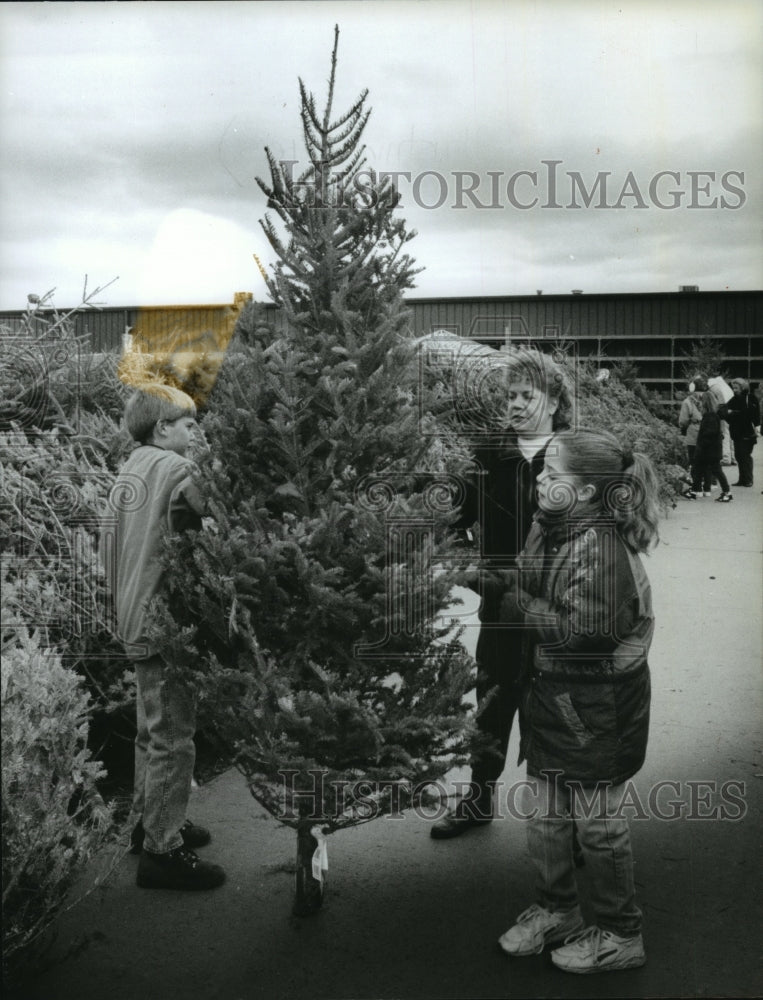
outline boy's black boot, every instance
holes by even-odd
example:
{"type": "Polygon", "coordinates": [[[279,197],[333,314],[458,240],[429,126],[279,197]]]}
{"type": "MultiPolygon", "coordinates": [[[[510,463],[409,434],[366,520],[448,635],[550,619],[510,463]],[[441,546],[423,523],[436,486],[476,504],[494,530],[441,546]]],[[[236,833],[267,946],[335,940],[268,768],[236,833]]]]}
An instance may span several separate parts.
{"type": "Polygon", "coordinates": [[[140,856],[136,879],[137,886],[144,888],[159,888],[179,890],[208,890],[222,885],[225,880],[225,872],[220,866],[203,861],[191,850],[183,846],[175,849],[166,854],[156,854],[143,850],[140,856]]]}
{"type": "MultiPolygon", "coordinates": [[[[205,828],[186,820],[181,827],[179,831],[183,840],[183,846],[194,849],[208,845],[211,840],[211,833],[205,828]]],[[[143,848],[145,833],[142,821],[139,819],[132,831],[130,839],[130,854],[139,855],[143,848]]]]}

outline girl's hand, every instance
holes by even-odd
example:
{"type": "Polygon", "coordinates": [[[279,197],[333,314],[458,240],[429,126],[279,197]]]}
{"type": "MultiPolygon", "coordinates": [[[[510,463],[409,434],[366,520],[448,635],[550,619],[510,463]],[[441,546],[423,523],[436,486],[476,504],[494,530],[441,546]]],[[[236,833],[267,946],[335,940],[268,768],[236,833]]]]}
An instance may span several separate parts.
{"type": "Polygon", "coordinates": [[[484,594],[490,591],[503,591],[505,587],[504,572],[475,567],[470,567],[455,576],[456,584],[470,589],[478,593],[484,594]]]}
{"type": "Polygon", "coordinates": [[[455,584],[478,592],[479,582],[481,573],[479,569],[475,567],[470,567],[465,570],[455,575],[455,584]]]}

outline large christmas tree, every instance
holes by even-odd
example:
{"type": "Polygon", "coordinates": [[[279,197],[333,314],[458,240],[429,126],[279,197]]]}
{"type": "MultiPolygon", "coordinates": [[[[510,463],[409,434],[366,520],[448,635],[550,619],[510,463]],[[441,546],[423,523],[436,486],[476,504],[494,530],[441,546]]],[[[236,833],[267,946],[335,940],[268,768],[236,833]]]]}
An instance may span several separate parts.
{"type": "Polygon", "coordinates": [[[297,912],[308,912],[321,903],[320,868],[310,868],[318,828],[331,831],[406,806],[426,782],[441,777],[464,746],[469,722],[463,694],[473,683],[470,658],[439,616],[448,603],[451,580],[442,572],[458,497],[460,461],[443,443],[419,377],[402,297],[417,271],[405,249],[412,236],[396,213],[394,186],[366,170],[361,137],[368,120],[365,91],[344,115],[333,110],[337,62],[337,30],[324,111],[300,81],[302,127],[307,158],[303,170],[277,163],[269,152],[270,182],[258,181],[276,218],[261,222],[277,258],[267,284],[280,312],[274,327],[251,315],[247,339],[235,337],[205,407],[203,427],[210,449],[200,462],[210,515],[206,527],[169,542],[171,593],[155,634],[199,694],[200,722],[246,776],[253,795],[281,820],[298,828],[297,912]]]}

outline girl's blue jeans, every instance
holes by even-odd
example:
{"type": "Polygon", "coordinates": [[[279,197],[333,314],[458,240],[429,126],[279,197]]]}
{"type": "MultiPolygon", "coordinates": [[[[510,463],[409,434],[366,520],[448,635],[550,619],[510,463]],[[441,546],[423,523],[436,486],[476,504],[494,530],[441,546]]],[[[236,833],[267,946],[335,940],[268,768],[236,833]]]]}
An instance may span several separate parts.
{"type": "Polygon", "coordinates": [[[137,732],[135,742],[135,773],[133,809],[136,819],[142,819],[145,832],[144,849],[156,853],[167,853],[183,844],[179,829],[185,821],[195,761],[194,735],[196,726],[195,700],[185,687],[168,676],[164,661],[158,656],[135,661],[137,688],[137,732]]]}
{"type": "MultiPolygon", "coordinates": [[[[616,815],[628,785],[600,785],[593,805],[586,804],[582,797],[572,793],[563,782],[530,777],[524,789],[523,812],[527,819],[527,835],[529,852],[536,871],[536,883],[540,905],[551,911],[570,910],[579,902],[573,854],[573,820],[576,827],[585,862],[582,874],[589,884],[589,895],[597,926],[625,937],[635,936],[641,931],[641,912],[636,905],[630,830],[627,817],[616,815]]],[[[593,789],[584,789],[590,801],[593,789]]]]}

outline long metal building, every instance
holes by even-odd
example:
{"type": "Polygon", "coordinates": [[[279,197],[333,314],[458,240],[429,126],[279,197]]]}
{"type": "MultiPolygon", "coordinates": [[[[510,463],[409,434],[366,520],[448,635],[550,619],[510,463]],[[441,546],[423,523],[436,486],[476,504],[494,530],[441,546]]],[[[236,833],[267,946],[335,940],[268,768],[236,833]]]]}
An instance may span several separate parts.
{"type": "Polygon", "coordinates": [[[763,292],[701,292],[692,290],[673,293],[584,294],[448,299],[412,299],[407,302],[412,310],[412,325],[418,334],[442,328],[499,346],[501,342],[535,340],[556,343],[583,356],[594,358],[602,368],[628,357],[636,364],[640,379],[669,398],[684,381],[683,367],[694,343],[706,338],[721,343],[730,374],[757,382],[763,379],[763,292]]]}
{"type": "MultiPolygon", "coordinates": [[[[742,376],[755,383],[763,381],[763,291],[703,292],[692,289],[669,293],[585,294],[406,299],[412,332],[419,336],[442,328],[498,347],[510,342],[536,340],[593,358],[604,368],[628,356],[637,367],[640,379],[669,399],[684,382],[684,364],[693,344],[706,337],[721,344],[730,375],[742,376]]],[[[136,307],[110,307],[73,314],[74,327],[97,352],[122,350],[126,334],[149,346],[175,333],[192,340],[210,331],[228,330],[251,293],[237,293],[230,304],[136,307]]],[[[0,324],[8,329],[21,326],[23,311],[0,312],[0,324]]],[[[267,305],[276,326],[280,322],[279,309],[267,305]]]]}

